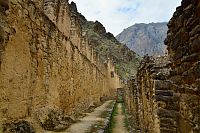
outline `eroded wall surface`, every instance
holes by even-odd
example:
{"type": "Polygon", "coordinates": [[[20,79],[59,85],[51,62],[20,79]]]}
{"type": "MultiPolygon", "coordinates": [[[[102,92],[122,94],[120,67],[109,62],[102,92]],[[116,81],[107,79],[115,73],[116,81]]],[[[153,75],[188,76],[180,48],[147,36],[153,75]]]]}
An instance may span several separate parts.
{"type": "Polygon", "coordinates": [[[179,132],[186,133],[194,132],[196,133],[200,132],[200,105],[199,107],[200,99],[199,93],[200,91],[200,55],[200,0],[183,0],[181,6],[177,8],[177,9],[169,23],[168,26],[169,27],[168,36],[166,40],[166,44],[168,47],[169,54],[171,61],[171,67],[172,71],[169,79],[173,85],[171,88],[180,94],[179,109],[180,114],[178,124],[179,132]]]}
{"type": "Polygon", "coordinates": [[[183,0],[181,6],[177,8],[176,12],[174,14],[168,25],[169,29],[167,38],[165,41],[168,51],[169,55],[166,57],[155,58],[147,57],[143,60],[139,68],[138,72],[137,77],[135,77],[136,83],[134,80],[129,83],[126,92],[132,92],[132,95],[126,95],[127,99],[132,99],[131,101],[127,100],[128,108],[132,111],[132,115],[137,122],[135,128],[138,132],[161,133],[200,133],[200,98],[199,94],[200,90],[200,55],[200,0],[183,0]]]}
{"type": "Polygon", "coordinates": [[[138,93],[136,94],[138,101],[138,105],[136,105],[136,108],[138,108],[139,127],[140,127],[141,132],[158,133],[174,133],[178,132],[178,128],[179,112],[179,106],[180,94],[175,92],[171,87],[171,84],[168,78],[170,74],[169,62],[168,57],[164,57],[156,58],[146,57],[143,61],[138,72],[137,77],[137,83],[136,83],[138,87],[136,88],[138,93]]]}
{"type": "Polygon", "coordinates": [[[73,13],[67,0],[48,0],[40,1],[28,0],[24,1],[18,0],[9,0],[5,1],[1,0],[0,3],[0,86],[0,132],[9,132],[12,130],[21,130],[16,128],[17,126],[21,125],[23,130],[28,130],[25,132],[38,132],[42,133],[43,129],[50,130],[54,130],[66,127],[71,119],[91,106],[100,102],[101,97],[109,97],[113,90],[112,85],[109,74],[112,70],[108,67],[109,63],[105,64],[98,55],[88,43],[87,33],[83,32],[76,16],[76,12],[73,13]]]}

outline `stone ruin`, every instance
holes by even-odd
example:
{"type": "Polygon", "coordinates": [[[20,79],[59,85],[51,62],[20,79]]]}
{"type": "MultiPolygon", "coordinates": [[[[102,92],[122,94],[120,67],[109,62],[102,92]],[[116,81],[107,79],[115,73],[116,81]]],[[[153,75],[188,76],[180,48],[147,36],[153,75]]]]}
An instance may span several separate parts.
{"type": "Polygon", "coordinates": [[[130,80],[126,90],[126,101],[130,113],[132,117],[133,124],[132,125],[135,131],[153,133],[200,133],[200,61],[200,0],[183,0],[180,7],[178,7],[168,25],[169,28],[167,37],[165,41],[169,55],[164,57],[159,57],[155,58],[146,56],[143,60],[138,70],[137,76],[130,80]]]}

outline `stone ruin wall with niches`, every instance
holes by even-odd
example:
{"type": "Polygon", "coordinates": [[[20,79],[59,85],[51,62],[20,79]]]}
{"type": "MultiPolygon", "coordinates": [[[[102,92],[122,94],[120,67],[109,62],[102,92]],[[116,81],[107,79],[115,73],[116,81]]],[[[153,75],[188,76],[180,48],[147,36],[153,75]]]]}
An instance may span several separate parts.
{"type": "Polygon", "coordinates": [[[75,12],[70,12],[70,6],[67,0],[46,0],[42,1],[28,0],[24,1],[18,0],[10,0],[4,1],[0,0],[0,5],[0,89],[0,132],[4,130],[5,132],[13,128],[14,129],[17,124],[24,123],[24,125],[31,125],[30,127],[36,128],[36,132],[41,132],[44,130],[40,127],[50,130],[54,130],[59,123],[59,121],[63,121],[68,116],[75,117],[91,106],[100,102],[101,97],[109,97],[113,90],[112,83],[108,83],[110,81],[110,70],[109,65],[104,63],[99,56],[88,43],[87,33],[82,30],[75,12]],[[60,119],[58,122],[56,118],[60,119]],[[51,116],[52,118],[47,118],[51,116]]]}

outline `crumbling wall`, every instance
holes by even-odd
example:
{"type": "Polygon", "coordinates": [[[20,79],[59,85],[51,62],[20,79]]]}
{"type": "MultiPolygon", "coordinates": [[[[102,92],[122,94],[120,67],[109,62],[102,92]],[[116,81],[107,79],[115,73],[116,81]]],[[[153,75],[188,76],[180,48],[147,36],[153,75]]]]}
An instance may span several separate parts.
{"type": "Polygon", "coordinates": [[[167,57],[154,58],[146,57],[142,63],[141,67],[140,67],[137,75],[138,95],[139,121],[140,127],[142,132],[159,133],[173,133],[178,132],[178,124],[177,122],[179,118],[179,103],[180,95],[173,91],[170,85],[172,84],[168,81],[169,73],[169,62],[167,57]]]}
{"type": "Polygon", "coordinates": [[[16,0],[11,0],[6,3],[0,4],[1,13],[0,18],[0,132],[8,132],[12,130],[30,129],[29,132],[33,132],[34,127],[36,132],[43,132],[43,129],[50,130],[55,130],[65,128],[72,119],[91,106],[100,102],[101,97],[109,97],[112,92],[113,88],[110,88],[110,76],[107,74],[110,73],[109,64],[104,64],[99,57],[94,51],[92,47],[88,45],[87,33],[81,31],[81,28],[75,13],[70,10],[69,4],[67,0],[47,1],[36,1],[28,0],[24,1],[16,0]],[[19,124],[17,123],[22,123],[22,128],[16,128],[19,124]]]}
{"type": "Polygon", "coordinates": [[[142,61],[140,66],[138,70],[137,76],[133,79],[129,81],[128,88],[127,99],[134,99],[128,102],[127,102],[131,113],[133,125],[132,125],[134,132],[163,133],[173,133],[178,132],[178,127],[179,113],[179,105],[180,95],[171,89],[171,84],[168,80],[170,68],[169,67],[169,62],[168,57],[163,57],[155,58],[146,56],[142,61]]]}
{"type": "Polygon", "coordinates": [[[137,98],[137,103],[133,100],[128,104],[132,103],[134,105],[132,110],[135,110],[137,114],[136,116],[132,115],[136,118],[134,119],[139,118],[138,123],[141,132],[158,133],[200,133],[200,105],[199,107],[200,99],[199,95],[200,89],[200,75],[199,71],[200,65],[199,63],[200,59],[200,44],[200,36],[199,32],[200,22],[200,0],[183,0],[181,6],[177,8],[177,9],[173,16],[168,25],[169,29],[167,38],[165,41],[169,53],[168,57],[153,58],[147,57],[142,62],[137,74],[136,81],[137,87],[133,87],[133,84],[128,85],[129,90],[132,86],[132,91],[138,93],[133,93],[133,98],[137,98]]]}
{"type": "Polygon", "coordinates": [[[127,112],[129,117],[128,118],[129,124],[133,132],[140,132],[139,119],[139,111],[138,94],[138,89],[137,85],[136,78],[135,76],[132,76],[131,79],[129,79],[124,87],[125,93],[125,99],[124,97],[125,101],[124,102],[126,106],[127,112]]]}
{"type": "Polygon", "coordinates": [[[180,114],[178,123],[179,131],[183,133],[193,132],[195,133],[200,132],[200,105],[199,107],[200,99],[199,95],[200,89],[200,62],[199,64],[200,58],[200,29],[200,0],[183,0],[181,6],[177,8],[177,9],[173,16],[168,25],[169,29],[167,38],[165,43],[168,47],[169,54],[171,62],[171,67],[172,71],[169,79],[172,84],[171,88],[180,94],[180,108],[179,112],[180,114]]]}

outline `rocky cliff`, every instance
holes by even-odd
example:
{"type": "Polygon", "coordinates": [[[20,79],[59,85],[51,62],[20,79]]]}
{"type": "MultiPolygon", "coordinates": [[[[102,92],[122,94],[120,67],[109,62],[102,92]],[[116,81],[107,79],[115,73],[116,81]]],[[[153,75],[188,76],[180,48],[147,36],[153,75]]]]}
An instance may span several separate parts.
{"type": "Polygon", "coordinates": [[[112,33],[106,31],[105,27],[98,21],[92,22],[94,21],[87,21],[87,20],[82,14],[78,12],[76,5],[73,1],[70,5],[71,9],[71,11],[75,13],[78,17],[81,24],[83,30],[87,32],[88,39],[89,43],[90,46],[94,47],[94,50],[99,53],[100,57],[101,55],[102,60],[106,61],[109,57],[115,65],[116,71],[119,74],[120,78],[125,80],[131,76],[136,74],[136,70],[140,60],[140,58],[136,53],[132,51],[125,45],[121,43],[116,39],[112,33]]]}
{"type": "Polygon", "coordinates": [[[167,34],[167,23],[165,22],[161,23],[157,23],[143,24],[145,23],[136,24],[126,29],[122,32],[116,37],[119,41],[120,42],[126,44],[127,47],[134,51],[141,56],[143,56],[147,54],[150,55],[164,55],[166,51],[166,47],[164,44],[164,39],[166,38],[167,34]]]}

